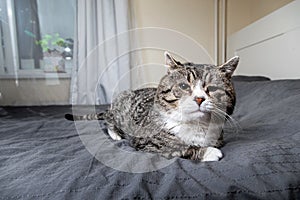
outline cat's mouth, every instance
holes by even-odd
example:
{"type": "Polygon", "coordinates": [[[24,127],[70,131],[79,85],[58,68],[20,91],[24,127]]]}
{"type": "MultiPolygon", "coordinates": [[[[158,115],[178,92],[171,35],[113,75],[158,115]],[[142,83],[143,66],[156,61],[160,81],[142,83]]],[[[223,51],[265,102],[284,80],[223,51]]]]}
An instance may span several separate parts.
{"type": "Polygon", "coordinates": [[[200,117],[203,116],[210,114],[210,111],[202,109],[198,108],[200,109],[198,109],[189,113],[192,115],[200,115],[200,117]]]}
{"type": "Polygon", "coordinates": [[[194,113],[203,113],[207,114],[211,112],[210,111],[206,109],[199,107],[197,110],[190,112],[191,114],[194,113]]]}
{"type": "Polygon", "coordinates": [[[200,120],[204,122],[207,122],[210,118],[211,116],[209,111],[204,111],[199,109],[188,113],[187,114],[188,118],[191,120],[196,120],[196,121],[200,120]]]}

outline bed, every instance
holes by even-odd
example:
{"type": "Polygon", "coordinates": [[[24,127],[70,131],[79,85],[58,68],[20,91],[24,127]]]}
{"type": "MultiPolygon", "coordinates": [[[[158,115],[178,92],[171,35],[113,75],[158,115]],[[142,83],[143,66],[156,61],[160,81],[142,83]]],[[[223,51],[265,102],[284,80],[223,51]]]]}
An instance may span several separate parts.
{"type": "MultiPolygon", "coordinates": [[[[121,171],[108,166],[95,157],[87,147],[78,131],[78,125],[63,118],[64,114],[72,111],[72,106],[0,107],[0,199],[205,199],[300,199],[300,80],[270,80],[265,77],[247,77],[239,76],[233,78],[237,94],[237,101],[236,108],[232,117],[237,121],[233,124],[228,122],[225,127],[225,146],[221,148],[225,156],[221,161],[201,163],[179,158],[174,159],[169,165],[156,170],[143,173],[133,173],[121,171]]],[[[102,122],[97,122],[102,131],[95,131],[88,129],[89,124],[81,124],[81,132],[93,138],[100,136],[109,138],[102,122]]],[[[129,152],[133,150],[122,140],[111,144],[129,152]]],[[[89,112],[95,108],[82,106],[78,112],[84,113],[89,112]]],[[[97,111],[106,109],[107,105],[95,107],[97,111]]],[[[143,157],[143,153],[133,152],[138,156],[143,157]]],[[[103,156],[110,156],[107,151],[103,156]]]]}

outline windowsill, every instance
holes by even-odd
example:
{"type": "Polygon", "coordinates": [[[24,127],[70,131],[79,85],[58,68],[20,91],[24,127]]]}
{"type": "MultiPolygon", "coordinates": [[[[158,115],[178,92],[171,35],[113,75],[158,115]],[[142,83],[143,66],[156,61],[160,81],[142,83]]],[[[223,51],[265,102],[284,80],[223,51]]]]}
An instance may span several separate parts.
{"type": "Polygon", "coordinates": [[[51,78],[55,79],[59,78],[60,79],[69,79],[71,78],[71,74],[66,72],[45,72],[42,70],[19,70],[17,74],[0,74],[0,79],[38,79],[47,79],[51,78]]]}

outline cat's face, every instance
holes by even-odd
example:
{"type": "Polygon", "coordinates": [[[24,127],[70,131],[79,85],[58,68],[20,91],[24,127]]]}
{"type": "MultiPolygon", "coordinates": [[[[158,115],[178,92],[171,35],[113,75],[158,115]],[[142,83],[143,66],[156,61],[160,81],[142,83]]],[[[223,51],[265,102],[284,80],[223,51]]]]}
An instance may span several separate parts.
{"type": "Polygon", "coordinates": [[[227,114],[231,114],[233,110],[235,102],[235,93],[231,81],[231,77],[238,63],[238,57],[233,58],[221,66],[207,65],[188,63],[181,63],[177,61],[166,52],[166,62],[169,67],[168,74],[163,77],[158,87],[157,94],[155,102],[160,108],[165,115],[168,115],[178,121],[191,121],[201,119],[209,118],[213,112],[216,115],[224,116],[227,114]]]}

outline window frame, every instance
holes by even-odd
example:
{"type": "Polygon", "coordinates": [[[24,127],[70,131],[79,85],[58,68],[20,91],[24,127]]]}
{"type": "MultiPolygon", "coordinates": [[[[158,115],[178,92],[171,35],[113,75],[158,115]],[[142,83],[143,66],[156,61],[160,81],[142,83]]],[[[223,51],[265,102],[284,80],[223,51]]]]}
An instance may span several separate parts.
{"type": "MultiPolygon", "coordinates": [[[[13,0],[1,0],[5,3],[7,19],[8,24],[4,24],[0,18],[0,25],[1,29],[0,34],[0,79],[5,79],[28,78],[47,78],[52,77],[57,78],[71,78],[71,72],[73,64],[68,63],[68,67],[66,67],[65,72],[45,72],[44,69],[21,69],[20,62],[18,45],[16,21],[15,5],[13,0]],[[5,29],[4,26],[9,26],[5,29]],[[57,74],[54,77],[53,74],[57,74]]],[[[71,61],[66,61],[69,62],[71,61]]]]}

